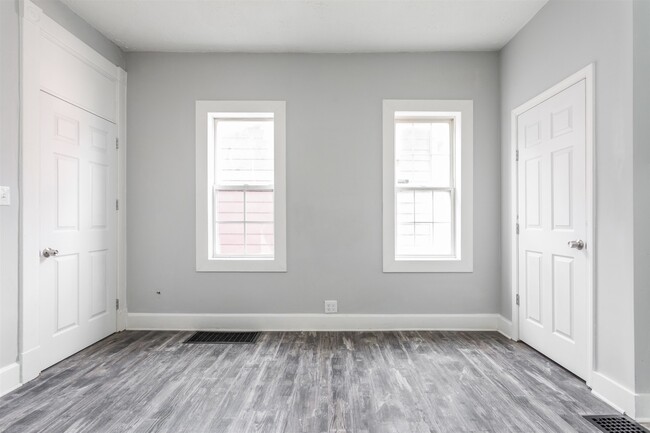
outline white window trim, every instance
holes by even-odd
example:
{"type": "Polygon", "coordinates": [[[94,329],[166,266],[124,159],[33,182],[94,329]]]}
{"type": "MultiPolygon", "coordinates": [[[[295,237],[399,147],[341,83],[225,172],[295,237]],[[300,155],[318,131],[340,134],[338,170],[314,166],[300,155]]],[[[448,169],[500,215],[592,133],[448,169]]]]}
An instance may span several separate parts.
{"type": "Polygon", "coordinates": [[[383,100],[383,272],[389,273],[398,272],[473,272],[473,100],[383,100]],[[395,113],[400,111],[429,112],[441,117],[460,118],[460,122],[456,121],[456,174],[457,178],[456,191],[460,199],[456,202],[457,228],[457,244],[460,249],[460,257],[427,259],[395,260],[395,142],[395,113]]]}
{"type": "Polygon", "coordinates": [[[287,272],[286,248],[286,103],[282,101],[196,101],[196,272],[287,272]],[[265,112],[274,114],[274,222],[275,250],[273,258],[211,258],[209,236],[209,216],[208,207],[213,190],[207,183],[212,142],[214,138],[212,123],[213,113],[256,113],[265,112]]]}

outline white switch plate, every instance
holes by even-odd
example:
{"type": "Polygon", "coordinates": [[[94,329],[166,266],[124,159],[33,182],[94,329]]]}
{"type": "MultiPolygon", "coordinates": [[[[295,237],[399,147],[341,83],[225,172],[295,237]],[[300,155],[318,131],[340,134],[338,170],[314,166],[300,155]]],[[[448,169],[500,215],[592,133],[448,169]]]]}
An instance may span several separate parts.
{"type": "Polygon", "coordinates": [[[336,313],[338,312],[337,301],[335,300],[326,300],[325,302],[324,300],[325,312],[327,314],[336,313]]]}
{"type": "Polygon", "coordinates": [[[0,206],[9,206],[10,204],[10,187],[6,186],[0,186],[0,206]]]}

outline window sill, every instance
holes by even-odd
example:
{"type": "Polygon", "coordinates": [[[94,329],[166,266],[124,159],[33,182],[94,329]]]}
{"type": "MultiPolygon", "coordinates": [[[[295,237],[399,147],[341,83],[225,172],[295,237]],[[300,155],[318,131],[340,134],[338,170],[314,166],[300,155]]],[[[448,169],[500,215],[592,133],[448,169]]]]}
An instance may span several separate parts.
{"type": "Polygon", "coordinates": [[[383,273],[469,273],[473,272],[473,264],[471,259],[463,259],[444,258],[432,260],[414,259],[416,260],[397,260],[389,258],[384,260],[383,267],[383,273]]]}

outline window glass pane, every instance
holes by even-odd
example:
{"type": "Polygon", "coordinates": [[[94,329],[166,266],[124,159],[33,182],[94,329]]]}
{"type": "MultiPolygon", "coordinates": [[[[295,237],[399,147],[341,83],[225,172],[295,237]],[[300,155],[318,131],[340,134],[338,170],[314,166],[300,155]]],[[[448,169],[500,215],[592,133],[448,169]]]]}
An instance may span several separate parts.
{"type": "Polygon", "coordinates": [[[406,223],[410,223],[414,222],[414,191],[410,190],[408,191],[398,191],[396,195],[396,220],[397,224],[406,223]]]}
{"type": "Polygon", "coordinates": [[[421,190],[414,192],[414,204],[415,222],[433,222],[433,198],[431,190],[421,190]]]}
{"type": "Polygon", "coordinates": [[[452,251],[451,223],[434,223],[433,228],[434,231],[432,251],[434,255],[450,255],[452,251]]]}
{"type": "Polygon", "coordinates": [[[413,252],[410,254],[417,255],[431,255],[433,252],[434,237],[433,228],[431,223],[420,223],[415,225],[414,248],[413,252]]]}
{"type": "Polygon", "coordinates": [[[273,222],[273,191],[246,191],[246,221],[265,222],[273,222]]]}
{"type": "Polygon", "coordinates": [[[437,155],[433,155],[431,161],[432,167],[432,171],[431,175],[432,179],[432,186],[441,187],[450,187],[450,159],[448,155],[444,156],[437,155]]]}
{"type": "Polygon", "coordinates": [[[274,250],[274,228],[272,223],[247,223],[246,228],[246,250],[248,254],[262,254],[266,255],[273,254],[274,250]]]}
{"type": "Polygon", "coordinates": [[[395,124],[396,185],[401,186],[414,186],[447,187],[451,186],[450,181],[451,168],[450,131],[449,122],[415,122],[411,123],[400,121],[395,124]]]}
{"type": "Polygon", "coordinates": [[[396,228],[396,255],[399,256],[406,255],[410,254],[413,249],[414,243],[415,223],[405,223],[403,224],[398,224],[396,228]]]}
{"type": "Polygon", "coordinates": [[[215,195],[216,197],[216,209],[217,213],[216,217],[216,221],[221,222],[244,221],[244,196],[243,191],[217,191],[215,195]]]}
{"type": "Polygon", "coordinates": [[[451,191],[434,191],[434,201],[433,205],[434,213],[434,222],[445,222],[450,223],[452,218],[451,195],[451,191]]]}
{"type": "Polygon", "coordinates": [[[273,149],[274,129],[272,120],[217,120],[215,129],[216,151],[215,171],[216,183],[221,186],[236,185],[272,185],[274,180],[273,149]]]}
{"type": "Polygon", "coordinates": [[[431,123],[431,133],[432,155],[441,155],[450,156],[450,123],[446,122],[431,123]]]}
{"type": "Polygon", "coordinates": [[[245,240],[244,232],[245,228],[243,223],[217,223],[215,230],[216,234],[215,251],[215,255],[243,255],[245,250],[244,246],[245,240]]]}

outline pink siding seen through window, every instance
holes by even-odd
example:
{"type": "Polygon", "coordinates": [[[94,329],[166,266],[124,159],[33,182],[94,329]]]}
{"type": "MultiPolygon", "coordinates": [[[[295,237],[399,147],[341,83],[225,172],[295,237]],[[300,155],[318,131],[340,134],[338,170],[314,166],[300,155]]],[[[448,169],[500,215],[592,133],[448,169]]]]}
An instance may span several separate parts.
{"type": "Polygon", "coordinates": [[[215,128],[215,138],[216,144],[215,157],[214,214],[214,257],[263,257],[272,258],[274,254],[274,207],[273,132],[273,119],[245,120],[233,119],[231,120],[217,120],[215,128]]]}

